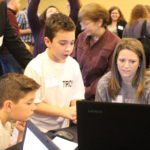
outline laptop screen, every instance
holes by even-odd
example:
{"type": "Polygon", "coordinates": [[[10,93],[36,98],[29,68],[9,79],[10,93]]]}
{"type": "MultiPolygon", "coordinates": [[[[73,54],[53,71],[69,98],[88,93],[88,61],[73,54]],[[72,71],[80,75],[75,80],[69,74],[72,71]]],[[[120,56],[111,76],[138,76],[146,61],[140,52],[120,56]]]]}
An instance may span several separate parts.
{"type": "Polygon", "coordinates": [[[27,121],[25,130],[22,144],[22,150],[31,150],[29,149],[38,150],[59,150],[59,148],[50,140],[52,139],[50,139],[36,127],[31,121],[27,121]]]}
{"type": "Polygon", "coordinates": [[[150,105],[134,104],[112,103],[105,103],[85,101],[81,101],[77,102],[77,123],[78,143],[79,149],[84,150],[100,149],[104,150],[117,149],[125,149],[129,150],[140,149],[150,149],[149,138],[150,140],[150,105]]]}

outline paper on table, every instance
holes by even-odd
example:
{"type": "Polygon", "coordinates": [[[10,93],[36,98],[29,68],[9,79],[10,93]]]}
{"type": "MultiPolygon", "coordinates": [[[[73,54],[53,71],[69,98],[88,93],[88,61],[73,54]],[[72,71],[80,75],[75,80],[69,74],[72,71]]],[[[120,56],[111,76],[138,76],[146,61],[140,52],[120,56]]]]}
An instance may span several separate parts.
{"type": "Polygon", "coordinates": [[[56,136],[52,141],[62,150],[75,150],[75,148],[79,145],[77,143],[64,139],[56,136]]]}

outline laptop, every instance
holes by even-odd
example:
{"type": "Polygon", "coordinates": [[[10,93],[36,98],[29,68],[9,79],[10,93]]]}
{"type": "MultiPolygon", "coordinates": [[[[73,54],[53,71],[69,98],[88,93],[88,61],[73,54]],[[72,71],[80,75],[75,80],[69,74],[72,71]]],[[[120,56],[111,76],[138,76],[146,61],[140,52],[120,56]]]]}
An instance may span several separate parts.
{"type": "Polygon", "coordinates": [[[111,149],[120,150],[135,150],[139,149],[143,150],[150,149],[150,105],[138,104],[134,104],[112,103],[93,102],[87,101],[78,101],[77,104],[77,124],[78,144],[79,150],[113,150],[111,149]]]}
{"type": "Polygon", "coordinates": [[[21,150],[60,150],[51,140],[48,136],[45,135],[45,133],[41,132],[29,119],[26,124],[26,125],[25,129],[22,143],[22,147],[21,150]]]}

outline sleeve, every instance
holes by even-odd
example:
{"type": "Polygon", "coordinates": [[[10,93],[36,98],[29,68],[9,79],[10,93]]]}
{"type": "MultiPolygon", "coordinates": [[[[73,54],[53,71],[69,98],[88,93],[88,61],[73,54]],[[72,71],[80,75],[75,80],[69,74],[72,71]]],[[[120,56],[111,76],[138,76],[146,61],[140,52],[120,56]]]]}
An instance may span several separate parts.
{"type": "Polygon", "coordinates": [[[24,16],[23,12],[22,12],[18,14],[16,18],[17,20],[18,25],[20,29],[23,29],[24,20],[24,16]]]}
{"type": "Polygon", "coordinates": [[[26,48],[24,44],[21,40],[19,36],[17,35],[15,31],[10,25],[8,18],[6,18],[5,30],[4,37],[4,41],[3,43],[4,45],[10,52],[22,67],[25,68],[28,63],[32,58],[32,56],[28,50],[26,48]]]}
{"type": "Polygon", "coordinates": [[[106,96],[107,98],[106,90],[105,86],[107,86],[102,82],[104,81],[100,80],[99,81],[97,85],[95,99],[95,101],[100,102],[106,102],[106,96]]]}
{"type": "Polygon", "coordinates": [[[76,62],[77,63],[75,67],[74,65],[74,77],[73,88],[71,88],[75,91],[73,91],[72,100],[80,100],[85,99],[84,95],[85,93],[85,89],[81,73],[79,66],[80,65],[76,62]]]}
{"type": "MultiPolygon", "coordinates": [[[[36,81],[40,86],[41,84],[41,79],[38,73],[31,67],[30,62],[29,64],[25,69],[24,74],[29,77],[36,81]]],[[[39,103],[43,101],[41,100],[42,98],[41,97],[42,93],[41,95],[42,91],[42,87],[41,87],[37,90],[36,95],[34,101],[34,103],[39,103]]]]}
{"type": "Polygon", "coordinates": [[[81,0],[68,0],[70,7],[70,12],[69,17],[73,20],[76,25],[78,21],[78,13],[81,6],[80,1],[81,0]]]}
{"type": "Polygon", "coordinates": [[[32,29],[32,34],[34,35],[38,33],[40,30],[41,24],[37,13],[39,4],[40,2],[40,0],[31,0],[28,7],[28,13],[27,11],[28,20],[30,25],[31,31],[32,29]]]}
{"type": "Polygon", "coordinates": [[[101,77],[100,77],[96,79],[90,84],[90,86],[85,87],[85,98],[89,100],[91,99],[91,100],[95,97],[96,89],[98,82],[101,77]]]}
{"type": "Polygon", "coordinates": [[[122,38],[124,37],[128,37],[127,30],[127,26],[129,25],[126,25],[123,31],[122,38]]]}

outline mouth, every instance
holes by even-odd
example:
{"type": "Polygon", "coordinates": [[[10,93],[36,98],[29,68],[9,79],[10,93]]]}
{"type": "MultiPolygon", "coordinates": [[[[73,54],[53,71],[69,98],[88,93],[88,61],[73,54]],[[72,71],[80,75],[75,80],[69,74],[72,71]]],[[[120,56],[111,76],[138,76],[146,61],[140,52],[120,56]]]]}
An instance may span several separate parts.
{"type": "Polygon", "coordinates": [[[130,70],[122,70],[123,73],[130,73],[130,70]]]}

